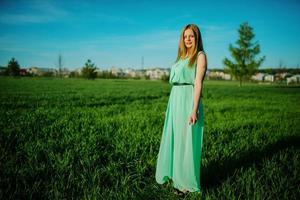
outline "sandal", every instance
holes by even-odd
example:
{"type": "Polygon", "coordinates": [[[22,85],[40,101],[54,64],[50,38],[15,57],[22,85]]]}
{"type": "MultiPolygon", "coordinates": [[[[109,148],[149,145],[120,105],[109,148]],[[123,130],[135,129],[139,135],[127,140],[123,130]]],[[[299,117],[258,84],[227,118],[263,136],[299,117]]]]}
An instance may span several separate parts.
{"type": "Polygon", "coordinates": [[[184,194],[188,194],[189,192],[189,191],[185,189],[181,192],[184,194]]]}
{"type": "Polygon", "coordinates": [[[174,194],[178,196],[183,196],[184,195],[183,192],[182,192],[179,190],[175,188],[174,190],[174,194]]]}
{"type": "Polygon", "coordinates": [[[187,190],[181,191],[176,188],[174,188],[174,194],[179,195],[177,196],[182,196],[186,195],[189,191],[187,190]]]}

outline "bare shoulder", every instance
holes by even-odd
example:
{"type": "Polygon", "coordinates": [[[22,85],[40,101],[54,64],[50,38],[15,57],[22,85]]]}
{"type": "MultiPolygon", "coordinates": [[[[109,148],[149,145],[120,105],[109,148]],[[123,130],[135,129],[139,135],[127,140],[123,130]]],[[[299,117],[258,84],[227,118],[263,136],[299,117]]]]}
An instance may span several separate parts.
{"type": "Polygon", "coordinates": [[[198,54],[197,62],[197,66],[207,67],[206,66],[207,62],[206,53],[203,51],[199,51],[198,54]]]}
{"type": "Polygon", "coordinates": [[[207,54],[202,50],[198,52],[198,56],[201,54],[205,54],[203,55],[207,54]]]}

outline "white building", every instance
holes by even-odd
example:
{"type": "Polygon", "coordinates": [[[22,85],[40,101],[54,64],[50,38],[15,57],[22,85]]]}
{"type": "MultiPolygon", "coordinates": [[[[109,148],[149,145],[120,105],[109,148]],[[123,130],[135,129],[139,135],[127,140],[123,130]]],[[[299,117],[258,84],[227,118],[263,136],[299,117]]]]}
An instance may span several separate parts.
{"type": "Polygon", "coordinates": [[[268,74],[267,73],[264,77],[264,81],[274,82],[274,75],[268,74]]]}
{"type": "Polygon", "coordinates": [[[256,73],[256,74],[251,76],[251,79],[254,80],[259,81],[263,81],[266,74],[264,73],[258,72],[260,73],[256,73]]]}
{"type": "Polygon", "coordinates": [[[279,73],[279,76],[283,79],[288,78],[286,77],[290,77],[293,75],[291,73],[285,72],[283,73],[279,73]]]}
{"type": "Polygon", "coordinates": [[[223,79],[227,80],[231,80],[231,75],[226,73],[224,73],[223,78],[223,79]]]}
{"type": "MultiPolygon", "coordinates": [[[[53,68],[41,68],[35,67],[31,67],[27,69],[26,68],[27,73],[34,75],[36,75],[40,76],[45,74],[46,73],[53,73],[53,75],[56,75],[58,72],[58,70],[53,68]]],[[[64,70],[63,72],[65,72],[64,70]]]]}
{"type": "Polygon", "coordinates": [[[123,77],[125,74],[121,68],[112,67],[111,69],[111,73],[116,76],[119,77],[123,77]]]}
{"type": "Polygon", "coordinates": [[[300,74],[296,74],[298,75],[294,75],[292,76],[287,78],[287,85],[291,83],[300,83],[300,74]]]}
{"type": "Polygon", "coordinates": [[[218,79],[231,80],[231,78],[232,78],[230,74],[225,73],[222,71],[207,71],[207,75],[209,79],[218,79]]]}
{"type": "Polygon", "coordinates": [[[133,69],[129,68],[122,71],[124,72],[126,76],[131,77],[137,77],[138,75],[136,71],[133,69]]]}
{"type": "Polygon", "coordinates": [[[169,71],[166,69],[154,68],[156,69],[150,69],[146,70],[146,75],[149,76],[150,79],[160,79],[164,76],[169,76],[169,71]]]}

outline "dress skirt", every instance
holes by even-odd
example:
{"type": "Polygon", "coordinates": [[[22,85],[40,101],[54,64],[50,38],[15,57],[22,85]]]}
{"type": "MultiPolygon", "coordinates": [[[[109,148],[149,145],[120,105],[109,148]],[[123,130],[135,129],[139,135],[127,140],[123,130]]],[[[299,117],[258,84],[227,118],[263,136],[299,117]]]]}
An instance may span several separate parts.
{"type": "Polygon", "coordinates": [[[165,115],[163,130],[161,138],[159,152],[157,156],[156,171],[155,177],[157,183],[162,184],[171,179],[174,187],[180,190],[186,189],[191,192],[200,191],[200,173],[201,159],[204,125],[204,116],[202,98],[200,97],[198,108],[198,114],[196,123],[193,125],[189,125],[188,120],[193,108],[194,94],[194,89],[193,85],[180,85],[176,86],[173,86],[171,90],[165,115]]]}

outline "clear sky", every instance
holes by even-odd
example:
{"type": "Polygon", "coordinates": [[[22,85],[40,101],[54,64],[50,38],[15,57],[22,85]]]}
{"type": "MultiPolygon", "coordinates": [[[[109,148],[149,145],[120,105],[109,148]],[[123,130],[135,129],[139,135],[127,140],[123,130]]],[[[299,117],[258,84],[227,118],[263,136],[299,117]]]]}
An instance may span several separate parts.
{"type": "Polygon", "coordinates": [[[62,1],[46,0],[0,0],[0,65],[6,66],[10,58],[15,57],[21,66],[26,68],[31,66],[46,67],[57,67],[58,54],[62,54],[64,67],[71,69],[82,67],[89,58],[100,68],[109,68],[113,66],[124,68],[141,68],[142,56],[144,60],[144,68],[161,67],[169,69],[176,57],[180,32],[183,26],[189,23],[194,23],[199,26],[208,60],[208,68],[223,68],[222,60],[226,57],[231,58],[228,49],[230,43],[234,45],[238,37],[238,28],[241,23],[246,22],[253,28],[255,35],[254,41],[258,41],[261,46],[260,56],[266,55],[266,59],[260,68],[273,67],[278,67],[280,62],[285,67],[300,67],[300,0],[260,0],[242,1],[238,0],[224,1],[219,0],[209,1],[182,1],[141,0],[119,1],[106,0],[92,1],[66,0],[62,1]]]}

